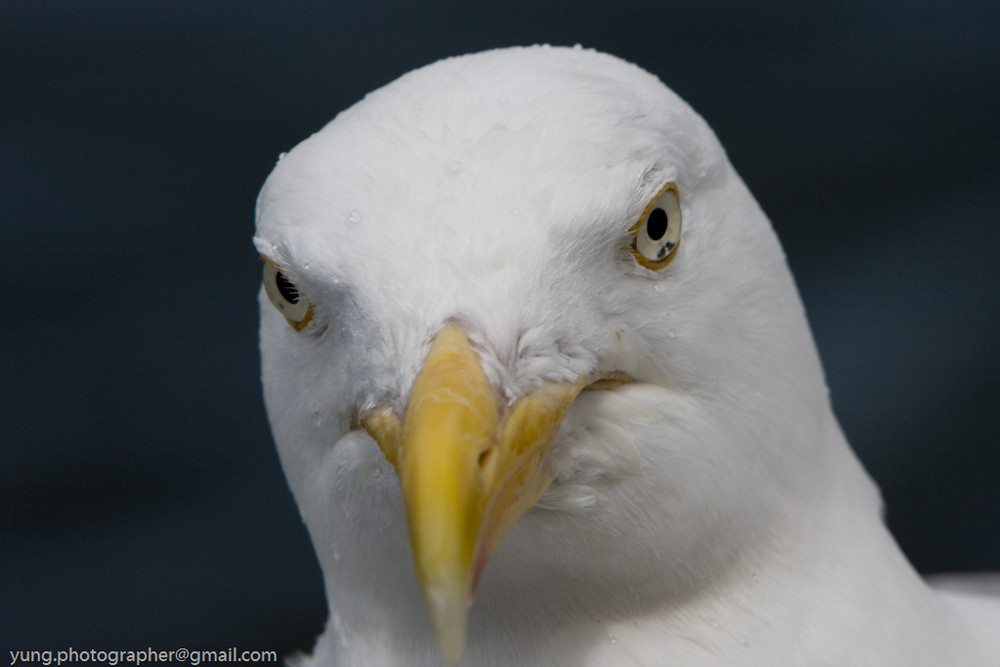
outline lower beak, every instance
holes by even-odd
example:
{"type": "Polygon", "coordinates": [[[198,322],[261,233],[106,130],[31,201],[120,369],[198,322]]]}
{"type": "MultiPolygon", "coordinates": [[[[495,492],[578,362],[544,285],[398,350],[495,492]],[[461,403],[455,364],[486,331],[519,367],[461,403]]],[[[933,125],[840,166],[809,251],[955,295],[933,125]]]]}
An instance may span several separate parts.
{"type": "Polygon", "coordinates": [[[553,479],[542,463],[562,419],[586,382],[544,384],[509,405],[490,385],[470,341],[462,329],[452,324],[439,332],[415,382],[403,422],[388,409],[372,410],[362,417],[363,424],[397,472],[407,512],[411,546],[418,575],[441,652],[448,662],[457,662],[464,648],[467,607],[471,604],[482,569],[507,532],[527,509],[533,506],[553,479]]]}

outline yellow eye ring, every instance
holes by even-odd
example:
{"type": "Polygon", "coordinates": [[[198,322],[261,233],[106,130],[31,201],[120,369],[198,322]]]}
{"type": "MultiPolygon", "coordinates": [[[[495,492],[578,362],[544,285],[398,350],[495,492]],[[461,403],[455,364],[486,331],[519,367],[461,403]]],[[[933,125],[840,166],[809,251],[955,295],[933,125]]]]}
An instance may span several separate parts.
{"type": "Polygon", "coordinates": [[[311,321],[313,314],[313,306],[299,291],[297,287],[290,281],[282,270],[272,261],[263,255],[263,275],[262,280],[265,291],[270,301],[282,314],[291,326],[297,331],[301,331],[311,321]]]}
{"type": "Polygon", "coordinates": [[[629,231],[634,235],[630,250],[639,264],[653,271],[660,270],[672,261],[679,247],[682,223],[678,189],[675,183],[668,183],[658,192],[656,196],[644,210],[638,222],[629,231]]]}

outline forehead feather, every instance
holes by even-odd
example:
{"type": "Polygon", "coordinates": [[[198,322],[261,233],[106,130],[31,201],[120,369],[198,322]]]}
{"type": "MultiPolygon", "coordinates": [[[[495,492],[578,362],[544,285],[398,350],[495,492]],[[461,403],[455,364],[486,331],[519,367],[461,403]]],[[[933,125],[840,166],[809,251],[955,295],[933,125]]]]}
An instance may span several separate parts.
{"type": "Polygon", "coordinates": [[[611,56],[581,49],[532,47],[495,51],[444,60],[412,72],[365,97],[283,158],[267,181],[258,202],[258,237],[296,256],[299,252],[289,245],[309,247],[329,243],[366,225],[379,225],[380,233],[373,243],[418,243],[439,232],[443,240],[470,233],[487,242],[491,233],[525,218],[536,231],[546,226],[622,219],[640,209],[666,179],[683,178],[677,167],[696,161],[710,131],[689,107],[648,72],[611,56]]]}

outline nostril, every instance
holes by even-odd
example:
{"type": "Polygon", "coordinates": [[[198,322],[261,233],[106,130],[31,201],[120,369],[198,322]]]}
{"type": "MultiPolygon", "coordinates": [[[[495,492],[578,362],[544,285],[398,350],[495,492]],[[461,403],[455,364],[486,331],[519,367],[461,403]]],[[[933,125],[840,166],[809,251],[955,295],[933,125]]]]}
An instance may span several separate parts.
{"type": "Polygon", "coordinates": [[[481,452],[478,458],[478,464],[480,468],[486,467],[494,457],[495,446],[491,446],[481,452]]]}

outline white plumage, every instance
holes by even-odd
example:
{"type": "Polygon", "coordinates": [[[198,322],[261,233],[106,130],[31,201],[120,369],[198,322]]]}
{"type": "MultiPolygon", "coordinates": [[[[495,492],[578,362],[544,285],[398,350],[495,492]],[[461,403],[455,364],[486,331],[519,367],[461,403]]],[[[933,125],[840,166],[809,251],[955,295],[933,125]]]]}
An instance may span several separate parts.
{"type": "MultiPolygon", "coordinates": [[[[256,246],[269,262],[269,293],[261,291],[261,344],[266,404],[283,466],[323,568],[331,619],[308,660],[319,665],[436,665],[464,650],[461,665],[1000,665],[1000,603],[987,597],[933,592],[913,571],[881,522],[879,493],[848,447],[830,408],[823,375],[800,300],[771,226],[704,121],[655,77],[614,57],[581,49],[535,47],[494,51],[437,62],[372,93],[281,159],[259,195],[256,246]],[[483,449],[476,465],[489,468],[506,419],[549,388],[571,392],[554,438],[538,437],[540,499],[507,533],[483,571],[482,564],[511,521],[490,514],[470,529],[475,558],[454,580],[472,590],[483,572],[466,630],[453,594],[420,564],[424,521],[437,522],[439,512],[413,509],[431,489],[405,490],[417,420],[412,396],[447,334],[484,375],[487,399],[469,399],[449,385],[457,411],[480,405],[499,413],[501,425],[456,446],[483,449]],[[666,186],[675,186],[682,216],[681,241],[667,266],[647,268],[636,249],[637,227],[666,186]]],[[[528,484],[518,498],[485,494],[487,508],[534,501],[528,484]]],[[[451,464],[433,457],[430,475],[451,464]]]]}

